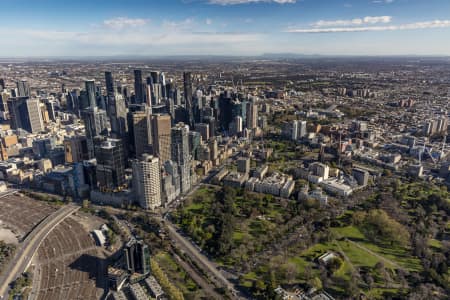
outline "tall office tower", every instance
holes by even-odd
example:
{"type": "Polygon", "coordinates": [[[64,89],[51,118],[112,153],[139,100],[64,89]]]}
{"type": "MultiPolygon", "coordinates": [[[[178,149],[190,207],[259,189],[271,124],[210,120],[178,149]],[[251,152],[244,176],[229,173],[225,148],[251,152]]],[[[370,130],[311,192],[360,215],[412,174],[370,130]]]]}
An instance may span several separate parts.
{"type": "Polygon", "coordinates": [[[96,92],[95,81],[93,80],[87,80],[86,82],[85,80],[85,85],[87,100],[88,107],[92,107],[91,108],[98,106],[96,104],[96,92]]]}
{"type": "Polygon", "coordinates": [[[298,120],[294,120],[292,123],[291,132],[291,140],[295,140],[294,141],[298,140],[299,136],[298,138],[299,128],[299,122],[298,120]]]}
{"type": "Polygon", "coordinates": [[[143,110],[139,110],[131,112],[131,119],[129,131],[132,144],[133,152],[135,158],[139,158],[142,154],[147,153],[152,153],[151,146],[152,143],[151,116],[149,108],[143,105],[143,110]]]}
{"type": "Polygon", "coordinates": [[[221,132],[228,130],[229,124],[233,121],[232,107],[233,109],[231,94],[229,91],[226,91],[220,95],[218,103],[219,105],[218,116],[218,120],[219,122],[217,130],[221,132]]]}
{"type": "Polygon", "coordinates": [[[197,157],[197,151],[199,148],[201,144],[201,134],[198,132],[194,131],[190,131],[189,134],[189,148],[190,154],[193,159],[196,159],[197,157]]]}
{"type": "Polygon", "coordinates": [[[16,129],[21,128],[29,132],[33,133],[37,133],[43,131],[44,127],[40,106],[39,100],[35,99],[29,99],[26,97],[22,97],[20,98],[10,98],[7,100],[8,110],[10,114],[11,126],[12,129],[16,129]]]}
{"type": "Polygon", "coordinates": [[[160,163],[162,164],[171,159],[171,119],[170,115],[157,114],[152,116],[152,133],[153,149],[153,153],[160,158],[160,163]]]}
{"type": "Polygon", "coordinates": [[[125,173],[125,161],[122,140],[109,138],[97,137],[95,141],[95,156],[97,160],[96,174],[97,178],[97,182],[100,189],[104,189],[113,190],[124,186],[126,182],[125,173]]]}
{"type": "Polygon", "coordinates": [[[164,169],[163,176],[163,196],[166,203],[170,202],[180,195],[181,191],[180,183],[180,176],[178,171],[179,169],[176,163],[171,160],[167,160],[163,165],[163,171],[164,169]]]}
{"type": "Polygon", "coordinates": [[[258,112],[258,106],[252,101],[247,103],[247,126],[245,126],[249,129],[253,129],[257,128],[258,112]]]}
{"type": "Polygon", "coordinates": [[[75,114],[79,117],[80,115],[80,90],[76,89],[73,90],[67,94],[66,99],[67,106],[67,110],[75,114]]]}
{"type": "Polygon", "coordinates": [[[262,129],[266,129],[268,127],[268,123],[267,116],[263,115],[263,116],[258,117],[258,127],[260,127],[262,129]]]}
{"type": "Polygon", "coordinates": [[[166,108],[167,113],[171,115],[173,119],[173,117],[175,112],[174,102],[173,99],[169,98],[166,98],[165,102],[166,108]]]}
{"type": "Polygon", "coordinates": [[[28,83],[26,80],[16,81],[17,89],[17,97],[30,97],[30,88],[28,83]]]}
{"type": "Polygon", "coordinates": [[[160,79],[159,72],[155,71],[151,71],[150,73],[150,77],[151,77],[153,85],[154,84],[156,84],[160,83],[160,79]]]}
{"type": "Polygon", "coordinates": [[[89,159],[88,154],[87,141],[85,136],[72,136],[70,137],[66,137],[63,142],[65,155],[65,163],[77,163],[89,159]]]}
{"type": "Polygon", "coordinates": [[[117,94],[109,98],[108,105],[108,110],[107,110],[111,125],[111,132],[113,137],[120,138],[126,138],[128,129],[127,120],[127,114],[125,100],[121,94],[117,94]]]}
{"type": "Polygon", "coordinates": [[[200,133],[203,141],[207,142],[209,139],[210,134],[209,131],[209,124],[203,123],[199,123],[195,125],[195,130],[200,133]]]}
{"type": "Polygon", "coordinates": [[[0,90],[0,111],[3,112],[8,112],[8,107],[7,102],[11,95],[5,90],[0,90]]]}
{"type": "Polygon", "coordinates": [[[23,117],[28,118],[30,126],[30,130],[29,131],[33,133],[38,132],[40,132],[44,130],[44,126],[42,117],[40,101],[37,99],[30,99],[26,101],[28,114],[23,117]]]}
{"type": "Polygon", "coordinates": [[[205,106],[201,111],[201,122],[205,122],[206,118],[210,117],[214,117],[214,110],[213,108],[209,106],[205,106]]]}
{"type": "Polygon", "coordinates": [[[134,82],[135,96],[134,103],[137,104],[145,103],[145,92],[142,74],[142,71],[140,70],[134,70],[134,82]]]}
{"type": "Polygon", "coordinates": [[[192,76],[190,72],[184,72],[183,75],[184,86],[184,90],[185,108],[186,106],[188,124],[193,128],[194,126],[193,105],[192,100],[193,93],[192,80],[192,76]]]}
{"type": "Polygon", "coordinates": [[[146,246],[142,240],[137,241],[137,240],[133,238],[125,245],[124,250],[124,254],[125,262],[127,269],[130,273],[134,273],[147,274],[150,272],[150,254],[147,244],[146,246]]]}
{"type": "Polygon", "coordinates": [[[94,137],[102,135],[107,135],[108,131],[108,124],[107,115],[105,111],[100,109],[96,107],[94,107],[82,111],[82,117],[84,121],[85,128],[88,145],[89,158],[93,158],[95,156],[94,149],[94,137]]]}
{"type": "Polygon", "coordinates": [[[161,172],[158,158],[148,154],[144,154],[141,159],[134,160],[132,164],[133,176],[133,189],[141,207],[148,210],[153,210],[161,206],[161,172]]]}
{"type": "Polygon", "coordinates": [[[243,130],[243,118],[241,116],[237,116],[234,121],[236,128],[236,133],[240,134],[243,130]]]}
{"type": "Polygon", "coordinates": [[[39,105],[41,113],[41,116],[44,124],[48,124],[50,122],[49,113],[47,110],[47,109],[45,104],[40,102],[39,105]]]}
{"type": "Polygon", "coordinates": [[[113,137],[118,138],[125,139],[128,131],[127,124],[127,117],[126,106],[125,101],[123,95],[115,92],[114,85],[114,81],[111,72],[105,72],[105,76],[107,92],[108,101],[107,110],[108,116],[110,120],[111,126],[111,132],[113,137]]]}
{"type": "Polygon", "coordinates": [[[216,160],[218,157],[218,143],[216,138],[211,138],[209,141],[208,145],[210,150],[210,154],[211,160],[216,160]]]}
{"type": "Polygon", "coordinates": [[[171,129],[171,157],[173,162],[177,163],[179,170],[181,186],[181,193],[185,193],[189,191],[191,183],[190,178],[190,166],[189,143],[189,126],[183,123],[179,123],[171,129]]]}
{"type": "Polygon", "coordinates": [[[162,90],[162,94],[160,95],[164,98],[167,98],[168,96],[166,85],[166,80],[164,72],[161,72],[159,75],[159,82],[161,86],[162,90]]]}
{"type": "Polygon", "coordinates": [[[4,90],[6,87],[5,82],[3,78],[0,78],[0,91],[4,90]]]}
{"type": "Polygon", "coordinates": [[[54,122],[56,122],[56,112],[58,103],[57,102],[55,99],[46,99],[45,102],[45,106],[48,113],[49,118],[54,122]]]}
{"type": "MultiPolygon", "coordinates": [[[[161,104],[162,92],[161,84],[159,82],[155,82],[153,76],[149,76],[151,77],[147,77],[146,93],[147,101],[149,106],[155,105],[153,106],[159,105],[161,104]]],[[[156,78],[160,78],[157,75],[156,78]]]]}
{"type": "Polygon", "coordinates": [[[114,80],[111,72],[107,71],[105,73],[106,92],[106,93],[108,97],[111,97],[115,95],[114,83],[114,80]]]}
{"type": "Polygon", "coordinates": [[[302,138],[306,136],[307,134],[307,122],[305,121],[299,121],[298,134],[298,138],[302,138]]]}
{"type": "Polygon", "coordinates": [[[210,138],[216,135],[216,131],[217,123],[216,118],[212,117],[209,117],[205,118],[204,122],[209,125],[210,138]]]}

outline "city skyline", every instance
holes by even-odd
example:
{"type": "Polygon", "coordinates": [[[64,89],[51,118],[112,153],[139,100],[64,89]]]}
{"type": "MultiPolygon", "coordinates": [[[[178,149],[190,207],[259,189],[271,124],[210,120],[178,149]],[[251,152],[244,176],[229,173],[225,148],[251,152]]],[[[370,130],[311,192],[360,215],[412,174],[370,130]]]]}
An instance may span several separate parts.
{"type": "Polygon", "coordinates": [[[93,1],[78,1],[70,3],[62,3],[52,0],[38,1],[5,1],[2,5],[0,34],[5,42],[0,49],[0,57],[114,56],[118,55],[141,56],[190,55],[237,55],[248,56],[269,53],[282,53],[332,55],[450,55],[450,41],[446,38],[450,32],[450,2],[442,0],[423,1],[419,0],[366,0],[362,1],[348,0],[339,1],[285,0],[224,0],[116,1],[109,1],[107,5],[93,1]]]}

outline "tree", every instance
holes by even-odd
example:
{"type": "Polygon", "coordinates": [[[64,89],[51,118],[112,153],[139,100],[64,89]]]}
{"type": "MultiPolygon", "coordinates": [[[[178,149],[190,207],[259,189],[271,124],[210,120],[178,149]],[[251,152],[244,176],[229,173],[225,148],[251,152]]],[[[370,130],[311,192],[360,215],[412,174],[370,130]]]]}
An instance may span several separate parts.
{"type": "Polygon", "coordinates": [[[320,278],[316,276],[317,277],[315,277],[308,281],[308,285],[312,287],[318,289],[316,290],[321,290],[323,287],[322,282],[320,278]]]}
{"type": "Polygon", "coordinates": [[[409,243],[410,235],[404,226],[395,220],[389,217],[385,211],[380,209],[375,209],[370,211],[365,215],[363,227],[368,238],[376,242],[382,241],[383,242],[396,243],[403,247],[407,246],[409,243]]]}

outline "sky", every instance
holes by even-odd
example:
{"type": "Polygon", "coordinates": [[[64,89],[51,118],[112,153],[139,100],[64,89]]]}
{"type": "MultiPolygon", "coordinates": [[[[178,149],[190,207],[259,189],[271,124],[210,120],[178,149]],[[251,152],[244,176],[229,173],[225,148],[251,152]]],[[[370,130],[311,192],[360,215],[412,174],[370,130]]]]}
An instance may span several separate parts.
{"type": "Polygon", "coordinates": [[[450,0],[76,0],[0,0],[0,57],[47,56],[104,56],[127,55],[161,56],[168,55],[260,55],[266,53],[283,53],[333,55],[450,55],[450,0]]]}

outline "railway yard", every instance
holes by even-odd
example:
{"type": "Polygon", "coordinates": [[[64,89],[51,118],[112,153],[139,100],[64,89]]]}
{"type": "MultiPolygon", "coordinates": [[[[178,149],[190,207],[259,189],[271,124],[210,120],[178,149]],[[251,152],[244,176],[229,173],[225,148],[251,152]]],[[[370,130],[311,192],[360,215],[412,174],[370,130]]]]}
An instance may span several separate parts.
{"type": "MultiPolygon", "coordinates": [[[[102,248],[97,245],[90,233],[90,226],[96,226],[101,223],[97,220],[80,224],[88,217],[78,212],[66,218],[55,226],[43,239],[35,252],[28,255],[32,257],[30,266],[27,270],[33,275],[30,299],[98,299],[104,294],[104,275],[106,266],[104,262],[102,248]]],[[[31,198],[18,193],[0,194],[0,221],[1,227],[12,231],[19,241],[19,248],[24,246],[25,240],[37,227],[41,223],[48,220],[58,209],[58,207],[31,198]]]]}

